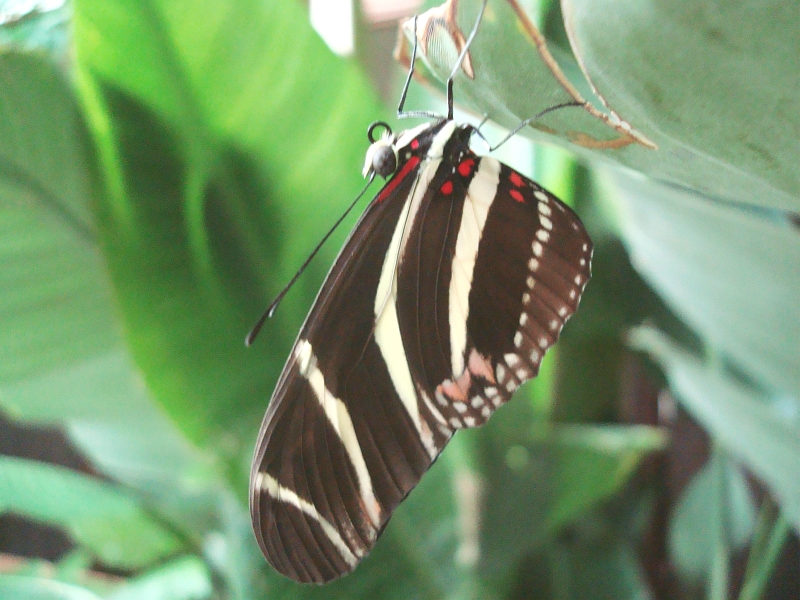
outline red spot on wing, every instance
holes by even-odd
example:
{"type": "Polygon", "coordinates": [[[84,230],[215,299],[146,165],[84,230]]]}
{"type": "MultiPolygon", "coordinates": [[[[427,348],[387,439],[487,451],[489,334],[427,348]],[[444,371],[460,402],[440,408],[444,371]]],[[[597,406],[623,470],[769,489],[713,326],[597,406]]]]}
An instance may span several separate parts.
{"type": "Polygon", "coordinates": [[[380,202],[387,198],[400,184],[405,178],[420,162],[420,158],[416,156],[412,156],[403,166],[401,170],[390,180],[378,194],[376,201],[380,202]]]}
{"type": "Polygon", "coordinates": [[[415,150],[419,148],[419,141],[418,139],[414,139],[410,144],[411,149],[415,150]]]}
{"type": "Polygon", "coordinates": [[[524,200],[522,194],[517,190],[513,189],[509,192],[511,196],[511,197],[518,202],[523,202],[524,200]]]}
{"type": "Polygon", "coordinates": [[[457,168],[460,175],[464,177],[469,176],[472,171],[475,162],[473,158],[468,158],[460,163],[457,168]]]}
{"type": "Polygon", "coordinates": [[[448,195],[452,193],[453,189],[453,185],[451,181],[448,180],[441,186],[440,190],[444,195],[448,195]]]}
{"type": "Polygon", "coordinates": [[[517,187],[521,187],[523,185],[523,181],[519,174],[515,172],[512,172],[509,177],[509,179],[513,185],[517,187]]]}

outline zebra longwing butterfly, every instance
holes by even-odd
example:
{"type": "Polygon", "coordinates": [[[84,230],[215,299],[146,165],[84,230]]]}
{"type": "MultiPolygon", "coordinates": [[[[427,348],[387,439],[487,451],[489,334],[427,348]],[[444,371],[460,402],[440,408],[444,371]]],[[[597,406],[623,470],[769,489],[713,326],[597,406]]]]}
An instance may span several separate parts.
{"type": "Polygon", "coordinates": [[[250,509],[256,537],[263,554],[279,572],[296,581],[323,583],[351,572],[370,551],[397,506],[415,486],[457,430],[482,425],[523,383],[537,374],[544,353],[555,343],[566,320],[574,313],[591,272],[592,242],[578,217],[562,202],[532,181],[489,156],[478,156],[469,147],[475,128],[452,121],[452,77],[448,84],[449,116],[395,135],[384,123],[384,135],[369,147],[365,172],[390,178],[362,215],[335,262],[303,326],[271,400],[258,437],[250,484],[250,509]]]}

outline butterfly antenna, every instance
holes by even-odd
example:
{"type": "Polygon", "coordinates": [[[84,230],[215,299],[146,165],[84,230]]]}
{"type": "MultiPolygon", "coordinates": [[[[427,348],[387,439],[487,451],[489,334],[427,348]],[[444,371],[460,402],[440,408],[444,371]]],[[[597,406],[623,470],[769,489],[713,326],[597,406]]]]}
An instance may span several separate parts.
{"type": "Polygon", "coordinates": [[[375,174],[370,175],[368,182],[351,204],[330,229],[307,258],[290,281],[277,296],[262,315],[248,334],[245,339],[245,347],[251,346],[262,327],[268,318],[272,317],[280,303],[328,239],[350,212],[365,193],[374,180],[375,174]]]}
{"type": "MultiPolygon", "coordinates": [[[[522,121],[497,144],[494,147],[490,146],[489,151],[491,152],[497,149],[504,144],[517,133],[532,122],[553,111],[569,107],[585,107],[587,103],[575,101],[572,101],[563,103],[546,108],[533,117],[531,117],[522,121]]],[[[486,142],[486,138],[481,134],[480,135],[486,142]]]]}

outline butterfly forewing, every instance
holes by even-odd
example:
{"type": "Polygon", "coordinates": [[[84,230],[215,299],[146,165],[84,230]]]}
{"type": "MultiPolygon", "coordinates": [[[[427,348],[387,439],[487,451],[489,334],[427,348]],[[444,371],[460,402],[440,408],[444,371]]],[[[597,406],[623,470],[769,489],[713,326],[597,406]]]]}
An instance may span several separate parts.
{"type": "Polygon", "coordinates": [[[425,446],[418,426],[399,395],[389,370],[389,364],[376,340],[375,304],[384,266],[402,216],[408,212],[408,203],[424,178],[424,156],[437,127],[425,128],[394,176],[368,207],[336,261],[304,325],[282,375],[261,428],[251,478],[251,512],[257,539],[266,557],[278,571],[298,581],[325,582],[350,571],[368,551],[391,513],[429,466],[436,451],[425,446]]]}
{"type": "Polygon", "coordinates": [[[456,429],[480,425],[526,380],[536,375],[543,353],[555,342],[565,321],[574,312],[590,273],[591,243],[576,214],[538,186],[492,158],[476,156],[468,147],[472,129],[447,120],[421,127],[395,144],[399,158],[398,170],[368,207],[335,263],[307,319],[277,387],[261,429],[251,477],[251,512],[258,542],[273,567],[298,582],[325,582],[350,572],[371,549],[394,509],[417,483],[456,429]]]}

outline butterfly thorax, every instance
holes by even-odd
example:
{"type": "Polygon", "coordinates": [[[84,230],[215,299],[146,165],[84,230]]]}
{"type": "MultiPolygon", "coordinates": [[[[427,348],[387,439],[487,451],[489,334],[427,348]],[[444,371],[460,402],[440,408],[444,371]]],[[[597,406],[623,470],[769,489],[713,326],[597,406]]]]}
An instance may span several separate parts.
{"type": "Polygon", "coordinates": [[[469,149],[469,141],[475,130],[470,124],[456,125],[450,119],[441,119],[435,122],[423,124],[396,134],[386,127],[382,136],[371,144],[367,151],[363,171],[364,178],[374,174],[385,178],[389,178],[403,171],[409,161],[416,163],[427,158],[443,159],[445,154],[463,153],[469,149]]]}

